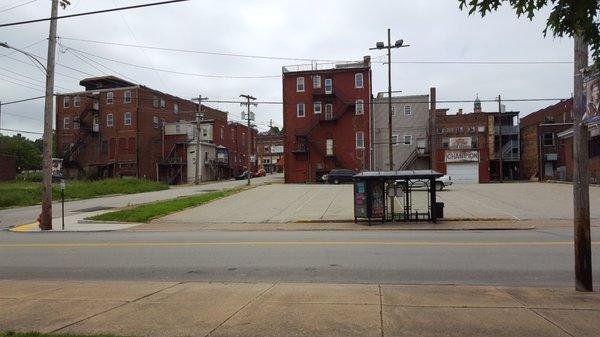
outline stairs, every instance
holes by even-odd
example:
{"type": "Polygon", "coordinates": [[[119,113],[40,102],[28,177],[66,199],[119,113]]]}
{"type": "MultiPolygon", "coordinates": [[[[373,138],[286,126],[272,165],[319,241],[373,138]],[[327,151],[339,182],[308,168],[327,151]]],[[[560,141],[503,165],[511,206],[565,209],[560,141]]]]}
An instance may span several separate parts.
{"type": "Polygon", "coordinates": [[[417,158],[419,153],[419,148],[415,148],[409,155],[405,161],[400,165],[399,170],[405,170],[413,164],[417,158]]]}

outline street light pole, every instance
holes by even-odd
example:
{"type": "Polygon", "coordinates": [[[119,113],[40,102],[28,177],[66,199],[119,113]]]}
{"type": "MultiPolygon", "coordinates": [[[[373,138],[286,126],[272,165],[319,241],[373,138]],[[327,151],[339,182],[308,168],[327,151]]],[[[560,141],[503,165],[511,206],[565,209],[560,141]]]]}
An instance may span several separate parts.
{"type": "MultiPolygon", "coordinates": [[[[402,40],[397,40],[393,46],[391,43],[391,29],[387,28],[387,46],[382,42],[377,42],[375,48],[370,48],[370,50],[383,49],[387,49],[388,65],[388,146],[389,166],[389,170],[392,171],[394,170],[393,152],[392,131],[392,95],[391,72],[391,48],[397,48],[408,47],[411,45],[404,45],[402,40]]],[[[390,199],[390,209],[392,218],[392,222],[394,219],[394,200],[392,196],[390,199]]]]}
{"type": "Polygon", "coordinates": [[[198,106],[196,114],[196,153],[195,157],[196,161],[195,166],[195,173],[194,184],[197,185],[199,184],[200,158],[200,144],[201,122],[203,118],[202,111],[202,100],[208,100],[208,97],[202,97],[202,95],[198,95],[198,106]]]}
{"type": "Polygon", "coordinates": [[[247,151],[248,155],[247,164],[248,165],[247,172],[247,185],[250,186],[251,170],[251,155],[252,147],[251,126],[250,121],[251,123],[251,113],[250,106],[256,104],[250,102],[256,100],[256,98],[250,95],[240,95],[240,97],[244,98],[248,101],[241,104],[247,106],[247,117],[246,115],[247,123],[248,134],[247,143],[247,151]]]}

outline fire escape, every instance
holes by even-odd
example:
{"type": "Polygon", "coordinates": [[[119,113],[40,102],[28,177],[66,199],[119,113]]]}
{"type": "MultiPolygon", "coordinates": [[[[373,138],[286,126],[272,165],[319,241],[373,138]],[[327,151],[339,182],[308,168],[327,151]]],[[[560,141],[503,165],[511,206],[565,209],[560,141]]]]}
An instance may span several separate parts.
{"type": "Polygon", "coordinates": [[[74,118],[74,127],[76,131],[73,141],[64,151],[62,154],[62,158],[65,164],[77,164],[76,156],[80,153],[80,148],[85,147],[85,143],[88,138],[96,136],[99,134],[99,100],[94,96],[87,104],[80,114],[74,118]]]}
{"type": "Polygon", "coordinates": [[[333,163],[333,168],[345,168],[345,166],[339,158],[335,155],[333,151],[327,152],[326,145],[321,138],[319,142],[311,137],[311,133],[317,129],[329,125],[336,124],[345,116],[347,112],[354,112],[355,108],[355,102],[350,99],[337,89],[331,88],[326,89],[322,87],[320,88],[313,88],[313,101],[320,101],[322,104],[322,113],[313,116],[314,121],[307,129],[300,133],[296,133],[297,149],[291,152],[298,156],[307,155],[312,148],[318,153],[319,157],[323,158],[326,166],[327,161],[333,163]],[[339,103],[337,111],[333,109],[336,102],[339,103]],[[331,104],[331,110],[326,109],[328,104],[331,104]]]}
{"type": "Polygon", "coordinates": [[[159,163],[165,170],[166,176],[166,183],[171,184],[169,185],[184,183],[182,174],[185,166],[187,166],[187,163],[184,159],[179,153],[187,153],[187,142],[175,142],[172,146],[169,152],[159,163]],[[180,151],[176,150],[180,147],[180,151]]]}

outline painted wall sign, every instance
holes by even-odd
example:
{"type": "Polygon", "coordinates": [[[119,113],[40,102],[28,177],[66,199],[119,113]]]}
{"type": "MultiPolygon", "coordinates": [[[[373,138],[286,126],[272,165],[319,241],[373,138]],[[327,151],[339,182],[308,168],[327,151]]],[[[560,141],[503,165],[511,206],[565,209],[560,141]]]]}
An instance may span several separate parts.
{"type": "Polygon", "coordinates": [[[588,124],[596,124],[600,123],[600,77],[597,73],[585,79],[586,87],[586,106],[585,113],[582,118],[583,123],[588,124]]]}
{"type": "Polygon", "coordinates": [[[472,141],[471,137],[453,137],[449,138],[449,148],[452,149],[471,149],[472,147],[472,141]]]}
{"type": "Polygon", "coordinates": [[[445,156],[445,162],[447,163],[458,162],[479,162],[479,151],[446,151],[445,156]]]}

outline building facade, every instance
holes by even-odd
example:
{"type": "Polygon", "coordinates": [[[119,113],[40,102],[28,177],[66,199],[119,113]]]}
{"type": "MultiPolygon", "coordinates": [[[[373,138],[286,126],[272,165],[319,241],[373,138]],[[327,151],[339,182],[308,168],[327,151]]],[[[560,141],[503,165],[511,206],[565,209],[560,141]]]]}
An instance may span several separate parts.
{"type": "Polygon", "coordinates": [[[370,57],[365,57],[363,61],[347,63],[327,64],[317,64],[283,67],[283,104],[284,140],[284,167],[286,183],[305,183],[322,181],[321,177],[332,169],[343,168],[359,171],[368,170],[370,166],[371,80],[370,57]]]}
{"type": "Polygon", "coordinates": [[[282,173],[284,169],[283,159],[284,157],[284,137],[282,133],[268,131],[268,132],[259,133],[257,137],[258,168],[263,169],[268,173],[282,173]]]}
{"type": "Polygon", "coordinates": [[[436,135],[436,149],[434,170],[447,174],[456,182],[467,183],[485,183],[496,180],[515,180],[520,178],[520,163],[519,126],[513,124],[519,113],[514,111],[496,112],[482,112],[481,107],[481,102],[476,99],[473,113],[463,113],[461,108],[456,114],[449,115],[446,110],[438,110],[435,115],[436,135]],[[503,172],[502,177],[500,173],[501,167],[503,172]]]}
{"type": "MultiPolygon", "coordinates": [[[[411,96],[392,96],[392,128],[393,166],[395,170],[429,169],[431,165],[429,139],[429,95],[413,95],[411,96]]],[[[389,170],[389,113],[388,98],[386,93],[380,93],[373,99],[372,134],[373,164],[373,170],[389,170]]]]}
{"type": "Polygon", "coordinates": [[[0,181],[6,181],[15,180],[17,173],[17,162],[16,157],[9,155],[4,154],[0,154],[0,181]]]}
{"type": "Polygon", "coordinates": [[[569,99],[540,110],[521,118],[520,126],[521,130],[522,164],[523,179],[536,180],[566,180],[565,143],[558,135],[572,127],[572,108],[573,100],[569,99]]]}
{"type": "MultiPolygon", "coordinates": [[[[588,156],[589,160],[588,165],[589,181],[593,184],[600,184],[600,124],[588,125],[589,134],[588,135],[588,156]]],[[[558,134],[558,137],[564,141],[565,160],[565,171],[566,180],[572,181],[573,177],[573,132],[572,128],[558,134]]]]}

